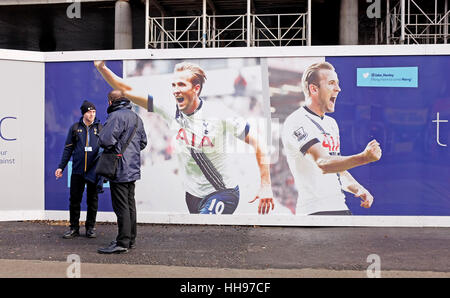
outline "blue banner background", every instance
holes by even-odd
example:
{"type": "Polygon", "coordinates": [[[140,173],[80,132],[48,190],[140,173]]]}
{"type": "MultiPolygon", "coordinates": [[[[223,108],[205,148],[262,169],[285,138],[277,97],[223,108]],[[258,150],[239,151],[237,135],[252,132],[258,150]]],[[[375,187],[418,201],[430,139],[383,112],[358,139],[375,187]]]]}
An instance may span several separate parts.
{"type": "MultiPolygon", "coordinates": [[[[53,62],[45,64],[45,210],[68,210],[69,205],[68,166],[64,171],[64,176],[57,181],[54,174],[60,161],[68,132],[72,124],[79,121],[81,116],[80,106],[85,99],[95,104],[97,111],[97,117],[104,124],[107,114],[107,95],[111,88],[103,79],[94,66],[92,61],[87,62],[53,62]]],[[[112,211],[109,188],[104,188],[105,192],[99,195],[99,206],[98,211],[112,211]]],[[[122,76],[122,61],[112,61],[107,64],[117,75],[122,76]]],[[[86,211],[86,193],[84,193],[82,204],[82,210],[86,211]]]]}
{"type": "Polygon", "coordinates": [[[350,170],[351,174],[375,196],[374,205],[369,209],[359,208],[359,200],[347,194],[347,203],[353,214],[382,215],[450,215],[450,123],[440,123],[440,142],[449,146],[443,148],[436,143],[436,123],[432,122],[439,111],[441,120],[450,120],[450,77],[448,73],[450,66],[450,56],[403,56],[381,57],[327,57],[326,60],[334,65],[340,81],[341,91],[337,100],[335,113],[330,114],[340,126],[341,152],[344,155],[354,154],[362,151],[370,140],[377,139],[382,147],[383,155],[380,161],[350,170]],[[390,67],[414,67],[418,67],[418,88],[374,87],[357,87],[356,76],[357,68],[390,67]]]}

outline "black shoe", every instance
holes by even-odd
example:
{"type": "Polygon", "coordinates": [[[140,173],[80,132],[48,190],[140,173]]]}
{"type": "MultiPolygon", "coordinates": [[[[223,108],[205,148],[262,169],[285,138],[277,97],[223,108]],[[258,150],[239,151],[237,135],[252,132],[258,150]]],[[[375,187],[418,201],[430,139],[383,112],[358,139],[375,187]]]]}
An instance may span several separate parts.
{"type": "Polygon", "coordinates": [[[86,231],[86,237],[89,238],[96,238],[97,236],[95,232],[95,229],[93,228],[87,228],[86,231]]]}
{"type": "Polygon", "coordinates": [[[72,229],[71,227],[71,229],[63,234],[63,238],[66,239],[71,239],[79,236],[79,230],[77,229],[72,229]]]}
{"type": "MultiPolygon", "coordinates": [[[[130,243],[129,247],[127,248],[131,249],[135,249],[136,248],[136,244],[134,243],[130,243]]],[[[116,240],[114,240],[109,244],[112,245],[116,245],[117,241],[116,243],[116,240]]]]}
{"type": "Polygon", "coordinates": [[[103,248],[98,249],[98,253],[103,254],[116,254],[127,253],[128,251],[128,249],[124,247],[120,246],[119,246],[115,243],[111,243],[110,246],[103,248]]]}

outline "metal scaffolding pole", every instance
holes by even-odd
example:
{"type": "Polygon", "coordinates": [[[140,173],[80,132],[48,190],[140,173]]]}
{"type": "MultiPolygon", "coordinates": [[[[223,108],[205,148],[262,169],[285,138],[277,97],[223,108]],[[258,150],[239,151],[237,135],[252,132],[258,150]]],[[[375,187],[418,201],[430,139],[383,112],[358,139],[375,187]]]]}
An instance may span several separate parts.
{"type": "MultiPolygon", "coordinates": [[[[165,34],[164,30],[161,30],[160,37],[161,45],[161,49],[164,49],[165,47],[165,34]]],[[[163,13],[162,16],[161,24],[164,29],[165,26],[165,18],[164,20],[165,15],[163,13]]]]}
{"type": "Polygon", "coordinates": [[[387,13],[386,14],[386,44],[390,44],[390,26],[391,22],[390,17],[390,1],[388,0],[386,0],[387,13]]]}
{"type": "MultiPolygon", "coordinates": [[[[435,12],[434,19],[434,23],[437,23],[438,22],[437,9],[437,0],[435,0],[435,12]]],[[[434,42],[436,45],[437,41],[437,37],[438,36],[434,35],[434,42]]]]}
{"type": "Polygon", "coordinates": [[[311,46],[311,10],[312,12],[311,4],[311,0],[308,0],[308,10],[307,17],[308,15],[307,28],[307,45],[310,46],[311,46]]]}
{"type": "Polygon", "coordinates": [[[448,29],[449,25],[449,15],[448,4],[448,0],[445,0],[444,7],[445,18],[444,21],[444,44],[447,44],[448,35],[449,35],[448,29]]]}
{"type": "Polygon", "coordinates": [[[145,49],[148,49],[149,39],[149,25],[150,27],[149,18],[149,0],[146,0],[145,7],[145,49]]]}
{"type": "Polygon", "coordinates": [[[203,10],[202,21],[202,48],[206,48],[206,40],[207,34],[206,29],[207,31],[206,16],[206,0],[203,0],[203,5],[202,12],[203,10]]]}
{"type": "Polygon", "coordinates": [[[247,0],[247,47],[250,47],[251,45],[251,0],[247,0]]]}
{"type": "Polygon", "coordinates": [[[401,31],[400,44],[404,44],[405,40],[405,0],[401,0],[401,31]]]}
{"type": "Polygon", "coordinates": [[[378,29],[377,18],[373,18],[375,19],[375,27],[374,25],[375,29],[374,27],[375,37],[375,45],[379,44],[378,43],[378,29]]]}

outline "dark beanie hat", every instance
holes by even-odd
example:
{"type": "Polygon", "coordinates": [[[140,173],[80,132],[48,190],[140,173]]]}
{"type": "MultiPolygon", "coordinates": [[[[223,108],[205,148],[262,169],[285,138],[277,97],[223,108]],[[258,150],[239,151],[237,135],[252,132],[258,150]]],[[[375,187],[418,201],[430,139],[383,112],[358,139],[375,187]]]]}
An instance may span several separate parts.
{"type": "Polygon", "coordinates": [[[82,115],[83,115],[87,112],[91,110],[96,110],[96,109],[94,104],[86,100],[85,99],[80,108],[81,110],[82,115]]]}

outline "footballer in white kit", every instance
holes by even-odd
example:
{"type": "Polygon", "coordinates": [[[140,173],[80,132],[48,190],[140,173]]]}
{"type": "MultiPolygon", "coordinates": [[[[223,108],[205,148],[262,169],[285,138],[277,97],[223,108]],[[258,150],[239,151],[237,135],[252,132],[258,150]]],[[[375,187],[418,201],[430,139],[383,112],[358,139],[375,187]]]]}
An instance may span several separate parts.
{"type": "Polygon", "coordinates": [[[286,120],[284,124],[282,137],[288,164],[294,177],[299,197],[297,201],[296,214],[311,214],[317,212],[341,210],[348,210],[345,201],[345,196],[342,191],[342,185],[340,179],[339,173],[333,173],[323,174],[320,169],[306,152],[315,144],[319,144],[331,155],[340,155],[339,129],[335,120],[327,115],[320,117],[305,106],[303,106],[290,115],[286,120]]]}
{"type": "Polygon", "coordinates": [[[373,202],[373,197],[367,189],[357,182],[347,170],[362,165],[377,161],[381,158],[381,148],[376,140],[370,141],[363,152],[348,156],[340,156],[340,142],[339,129],[335,120],[324,114],[334,112],[336,101],[340,90],[338,77],[333,66],[327,62],[311,64],[304,72],[302,78],[302,89],[305,95],[305,104],[287,117],[283,126],[282,139],[289,167],[293,175],[298,192],[296,214],[303,215],[352,215],[345,202],[344,190],[351,193],[361,199],[361,207],[370,208],[373,202]]]}
{"type": "Polygon", "coordinates": [[[239,190],[237,181],[232,177],[230,168],[229,152],[234,152],[233,143],[229,141],[231,136],[244,140],[251,128],[246,120],[239,116],[219,102],[208,102],[200,99],[200,104],[192,114],[184,114],[169,99],[148,95],[148,111],[161,115],[168,123],[174,135],[175,151],[181,167],[183,182],[187,195],[187,203],[191,213],[216,213],[227,214],[232,213],[237,206],[239,199],[239,190]],[[215,196],[211,201],[208,205],[204,198],[215,196]],[[196,205],[205,203],[198,212],[196,205]],[[227,199],[223,200],[223,191],[227,199]]]}
{"type": "Polygon", "coordinates": [[[264,148],[245,120],[219,102],[207,102],[201,99],[200,95],[206,76],[203,70],[197,64],[185,62],[175,65],[172,83],[172,90],[173,98],[138,91],[138,88],[134,88],[107,68],[104,61],[95,61],[94,65],[108,84],[114,88],[122,91],[124,96],[136,104],[160,115],[165,119],[174,133],[176,147],[175,149],[183,175],[183,180],[185,188],[185,199],[190,213],[213,214],[232,214],[237,208],[239,201],[239,188],[237,183],[229,172],[229,152],[233,152],[230,139],[240,138],[254,148],[256,160],[260,171],[261,183],[258,193],[249,203],[259,200],[258,209],[258,214],[266,214],[274,208],[273,195],[271,187],[269,164],[263,161],[267,160],[264,148]]]}

